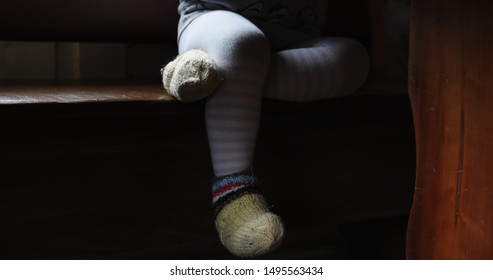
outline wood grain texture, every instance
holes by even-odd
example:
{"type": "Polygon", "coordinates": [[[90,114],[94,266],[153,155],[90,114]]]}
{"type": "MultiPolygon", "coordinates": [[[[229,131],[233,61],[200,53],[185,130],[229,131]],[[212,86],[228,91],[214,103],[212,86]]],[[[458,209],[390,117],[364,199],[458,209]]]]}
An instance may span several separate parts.
{"type": "Polygon", "coordinates": [[[491,1],[442,0],[428,1],[417,0],[412,2],[411,43],[409,85],[415,123],[417,148],[417,168],[416,189],[408,235],[408,257],[412,259],[493,259],[493,254],[493,158],[493,121],[492,117],[493,99],[493,19],[491,15],[493,5],[491,1]]]}
{"type": "Polygon", "coordinates": [[[5,105],[39,104],[82,103],[124,102],[167,102],[176,100],[165,91],[158,81],[144,81],[110,80],[91,80],[87,81],[77,80],[0,80],[0,104],[5,105]]]}

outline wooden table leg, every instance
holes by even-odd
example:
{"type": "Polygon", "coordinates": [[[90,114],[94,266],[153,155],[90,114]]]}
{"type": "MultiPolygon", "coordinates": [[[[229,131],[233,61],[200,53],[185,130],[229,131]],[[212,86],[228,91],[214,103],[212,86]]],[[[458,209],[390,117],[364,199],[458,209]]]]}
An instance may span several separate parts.
{"type": "Polygon", "coordinates": [[[412,0],[409,87],[415,122],[417,149],[417,173],[415,195],[408,232],[407,254],[409,259],[493,259],[493,1],[485,0],[412,0]]]}

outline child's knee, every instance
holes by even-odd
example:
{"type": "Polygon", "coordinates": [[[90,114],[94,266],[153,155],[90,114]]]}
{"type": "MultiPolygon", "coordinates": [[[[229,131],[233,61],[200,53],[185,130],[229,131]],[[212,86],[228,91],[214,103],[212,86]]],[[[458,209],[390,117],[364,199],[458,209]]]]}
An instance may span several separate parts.
{"type": "Polygon", "coordinates": [[[368,70],[369,62],[369,58],[368,53],[366,49],[362,44],[357,41],[352,39],[348,39],[347,43],[348,45],[348,49],[350,53],[351,57],[353,57],[354,61],[358,63],[364,69],[368,70]]]}
{"type": "Polygon", "coordinates": [[[369,67],[370,65],[368,52],[364,46],[356,40],[348,39],[348,58],[349,62],[352,67],[353,79],[356,89],[363,85],[367,78],[369,71],[369,67]]]}
{"type": "Polygon", "coordinates": [[[186,29],[182,38],[183,42],[180,47],[180,52],[195,48],[200,49],[208,53],[216,62],[220,68],[228,68],[245,62],[268,63],[270,60],[270,49],[268,40],[263,32],[255,25],[240,15],[231,12],[223,11],[214,11],[206,14],[199,17],[186,29]]]}
{"type": "Polygon", "coordinates": [[[362,44],[355,40],[346,38],[336,38],[330,48],[332,48],[333,58],[336,62],[335,69],[337,69],[340,76],[341,87],[341,91],[347,93],[354,92],[363,85],[367,78],[369,71],[369,56],[367,50],[362,44]]]}
{"type": "MultiPolygon", "coordinates": [[[[227,59],[217,63],[220,68],[225,67],[227,68],[239,66],[247,64],[250,65],[256,64],[263,67],[266,72],[270,61],[270,50],[268,40],[264,34],[259,29],[252,25],[250,26],[238,26],[228,31],[232,33],[221,36],[221,40],[216,41],[219,45],[216,51],[219,52],[218,56],[225,55],[227,59]]],[[[214,57],[216,55],[210,54],[214,57]]]]}

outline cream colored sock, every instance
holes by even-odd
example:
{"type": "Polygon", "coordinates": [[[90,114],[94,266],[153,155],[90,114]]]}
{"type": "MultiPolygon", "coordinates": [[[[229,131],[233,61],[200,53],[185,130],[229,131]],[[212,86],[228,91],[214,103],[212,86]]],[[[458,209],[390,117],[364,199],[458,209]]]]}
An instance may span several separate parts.
{"type": "Polygon", "coordinates": [[[270,212],[263,196],[259,194],[245,194],[226,204],[218,214],[215,222],[219,237],[223,245],[232,253],[240,257],[257,257],[270,252],[278,248],[282,242],[284,234],[284,228],[280,217],[270,212]]]}
{"type": "Polygon", "coordinates": [[[190,50],[185,53],[176,57],[176,58],[165,66],[162,70],[163,85],[169,94],[175,97],[179,100],[187,103],[196,101],[202,99],[211,95],[220,83],[220,77],[218,69],[215,63],[209,55],[203,51],[199,50],[190,50]]]}

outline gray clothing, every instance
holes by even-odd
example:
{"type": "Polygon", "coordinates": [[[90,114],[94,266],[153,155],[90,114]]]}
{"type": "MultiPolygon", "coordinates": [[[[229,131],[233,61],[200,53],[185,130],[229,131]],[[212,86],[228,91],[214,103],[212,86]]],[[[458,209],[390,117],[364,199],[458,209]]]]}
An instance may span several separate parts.
{"type": "Polygon", "coordinates": [[[180,37],[184,29],[196,18],[201,15],[210,11],[219,10],[230,11],[241,15],[250,20],[256,25],[271,26],[270,22],[282,28],[289,29],[306,35],[315,36],[319,35],[320,29],[324,26],[328,0],[205,0],[201,1],[195,0],[180,0],[178,11],[180,15],[180,19],[178,31],[178,37],[180,37]]]}

